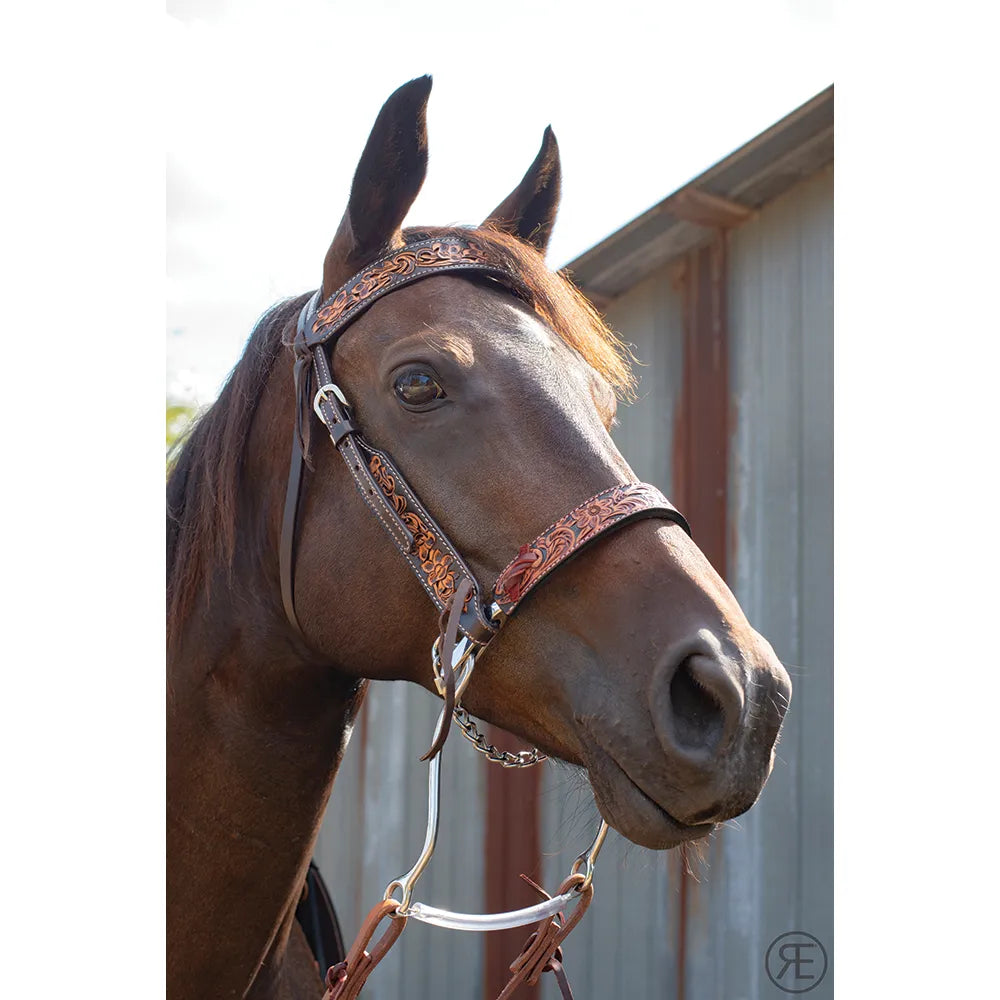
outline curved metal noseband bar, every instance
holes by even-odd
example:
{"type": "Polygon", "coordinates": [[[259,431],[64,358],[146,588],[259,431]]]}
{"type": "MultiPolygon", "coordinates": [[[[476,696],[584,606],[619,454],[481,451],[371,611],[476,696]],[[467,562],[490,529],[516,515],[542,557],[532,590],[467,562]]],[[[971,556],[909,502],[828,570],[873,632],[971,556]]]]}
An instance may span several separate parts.
{"type": "Polygon", "coordinates": [[[452,911],[409,901],[414,885],[429,861],[437,832],[437,811],[440,799],[440,764],[442,755],[438,754],[430,763],[428,833],[420,858],[411,871],[390,883],[385,892],[383,900],[398,902],[398,915],[444,928],[472,932],[484,932],[524,926],[555,915],[580,897],[591,885],[598,855],[605,841],[609,828],[603,819],[591,846],[574,861],[568,879],[577,879],[568,890],[539,904],[516,910],[487,914],[472,914],[452,911]],[[400,888],[402,899],[396,900],[394,894],[396,888],[400,888]]]}
{"type": "Polygon", "coordinates": [[[579,891],[575,888],[538,904],[518,910],[501,913],[480,915],[457,913],[420,903],[412,904],[409,908],[400,911],[400,915],[443,928],[471,932],[486,932],[521,927],[555,915],[579,898],[579,891]]]}
{"type": "MultiPolygon", "coordinates": [[[[385,294],[425,277],[454,271],[479,272],[504,284],[512,293],[532,304],[530,291],[505,265],[495,260],[473,239],[451,237],[416,241],[381,258],[350,280],[320,305],[317,291],[301,310],[293,343],[296,421],[279,551],[279,572],[283,604],[291,626],[302,637],[294,606],[294,551],[304,452],[303,414],[308,419],[310,402],[349,470],[360,495],[409,564],[436,607],[452,622],[450,663],[441,664],[443,632],[431,653],[437,692],[447,699],[437,724],[428,774],[428,822],[423,847],[411,869],[391,882],[371,919],[392,916],[402,925],[409,917],[442,927],[477,932],[517,927],[552,917],[575,899],[579,905],[565,927],[571,928],[589,900],[596,859],[609,829],[603,820],[589,849],[577,858],[558,895],[534,906],[498,914],[463,914],[412,902],[412,892],[435,850],[440,812],[440,751],[452,716],[480,752],[504,766],[527,766],[545,758],[538,749],[511,754],[489,746],[459,702],[479,656],[528,595],[555,570],[605,534],[639,518],[656,517],[677,523],[690,535],[686,520],[655,487],[644,483],[619,483],[594,495],[551,524],[528,545],[523,546],[498,577],[487,608],[474,575],[388,455],[365,441],[353,421],[349,402],[334,380],[324,344],[331,352],[346,327],[385,294]],[[467,595],[460,608],[453,606],[457,594],[467,595]],[[455,616],[460,637],[455,643],[455,616]],[[312,378],[319,388],[310,392],[312,378]]],[[[377,920],[361,934],[372,935],[377,920]]]]}

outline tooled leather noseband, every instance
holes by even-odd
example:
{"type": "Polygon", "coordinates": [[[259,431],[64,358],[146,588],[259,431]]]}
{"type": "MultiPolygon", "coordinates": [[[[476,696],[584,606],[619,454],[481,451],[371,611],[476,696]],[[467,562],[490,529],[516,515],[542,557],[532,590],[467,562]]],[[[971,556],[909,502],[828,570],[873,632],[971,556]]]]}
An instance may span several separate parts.
{"type": "Polygon", "coordinates": [[[528,304],[533,305],[531,292],[518,277],[473,239],[451,237],[417,240],[376,260],[320,304],[318,290],[301,310],[293,343],[297,413],[279,554],[282,599],[288,620],[299,635],[303,634],[295,612],[293,587],[296,523],[303,462],[303,418],[309,419],[307,407],[311,394],[313,406],[348,468],[365,503],[381,523],[440,612],[448,610],[457,591],[466,594],[457,627],[477,651],[483,649],[531,591],[554,570],[604,534],[638,518],[657,517],[673,521],[691,535],[687,521],[652,484],[626,482],[601,491],[550,525],[531,543],[523,547],[496,580],[488,609],[483,603],[476,578],[435,520],[431,517],[388,454],[366,442],[352,419],[352,411],[332,375],[332,356],[338,338],[350,324],[384,295],[421,279],[444,273],[477,273],[498,282],[528,304]],[[311,379],[318,387],[313,395],[311,379]]]}

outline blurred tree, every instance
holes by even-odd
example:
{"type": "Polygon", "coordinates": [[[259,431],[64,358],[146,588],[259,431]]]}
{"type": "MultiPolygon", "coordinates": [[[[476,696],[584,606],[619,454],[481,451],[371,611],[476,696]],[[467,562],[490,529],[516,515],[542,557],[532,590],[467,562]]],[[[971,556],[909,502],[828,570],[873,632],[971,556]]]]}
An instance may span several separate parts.
{"type": "Polygon", "coordinates": [[[168,399],[166,403],[166,447],[168,458],[174,446],[182,437],[198,414],[198,409],[194,404],[168,399]]]}

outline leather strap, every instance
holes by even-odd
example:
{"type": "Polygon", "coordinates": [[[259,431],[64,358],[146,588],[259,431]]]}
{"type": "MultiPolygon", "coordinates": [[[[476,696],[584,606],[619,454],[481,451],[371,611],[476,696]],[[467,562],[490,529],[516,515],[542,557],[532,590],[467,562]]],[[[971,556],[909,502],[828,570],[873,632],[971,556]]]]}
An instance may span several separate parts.
{"type": "MultiPolygon", "coordinates": [[[[299,503],[308,423],[303,424],[303,409],[309,393],[310,356],[308,352],[297,350],[293,370],[293,379],[296,413],[279,548],[279,572],[282,601],[286,616],[300,639],[305,638],[295,612],[294,601],[294,566],[297,514],[299,503]]],[[[301,343],[305,333],[306,315],[321,294],[317,291],[299,314],[295,343],[301,343]]]]}
{"type": "Polygon", "coordinates": [[[344,284],[317,308],[307,313],[306,345],[311,348],[327,343],[380,298],[402,286],[432,275],[455,271],[480,273],[497,279],[521,297],[530,299],[530,295],[518,276],[490,257],[476,240],[451,237],[446,239],[432,238],[414,242],[381,258],[344,284]]]}
{"type": "Polygon", "coordinates": [[[494,598],[503,615],[501,622],[510,617],[528,594],[551,572],[577,555],[586,547],[610,531],[639,518],[658,517],[678,523],[690,536],[691,530],[686,520],[656,487],[643,483],[625,483],[607,489],[588,499],[548,527],[531,543],[522,547],[517,555],[500,574],[494,587],[494,598]]]}
{"type": "Polygon", "coordinates": [[[287,618],[298,636],[305,639],[295,612],[294,601],[294,559],[296,516],[301,486],[303,455],[298,436],[294,434],[282,526],[281,542],[279,549],[279,569],[283,607],[287,618]]]}
{"type": "Polygon", "coordinates": [[[369,913],[344,960],[327,970],[323,1000],[356,1000],[362,988],[373,970],[386,955],[400,935],[406,924],[408,918],[394,916],[399,904],[393,900],[379,902],[369,913]],[[369,953],[367,947],[379,926],[385,918],[389,920],[387,927],[369,953]]]}
{"type": "Polygon", "coordinates": [[[363,499],[385,528],[399,549],[405,554],[414,548],[414,538],[412,532],[386,497],[369,471],[367,462],[358,449],[358,433],[347,406],[337,395],[337,390],[324,388],[334,385],[324,351],[318,348],[311,353],[319,388],[316,403],[317,412],[326,426],[332,441],[344,460],[363,499]]]}
{"type": "Polygon", "coordinates": [[[472,585],[468,578],[463,577],[459,582],[449,608],[441,614],[440,623],[439,658],[445,689],[443,697],[445,702],[437,732],[431,746],[419,760],[426,761],[440,753],[451,730],[452,714],[456,706],[456,679],[453,664],[461,610],[469,601],[473,593],[472,585]]]}
{"type": "MultiPolygon", "coordinates": [[[[523,983],[534,987],[544,971],[555,972],[564,996],[570,989],[562,968],[561,944],[578,923],[591,903],[594,893],[593,883],[589,883],[580,893],[574,909],[568,918],[561,913],[554,917],[545,918],[539,923],[519,954],[509,966],[512,976],[496,1000],[510,1000],[523,983]]],[[[568,877],[558,889],[556,894],[562,894],[575,884],[580,884],[584,878],[580,873],[568,877]]]]}

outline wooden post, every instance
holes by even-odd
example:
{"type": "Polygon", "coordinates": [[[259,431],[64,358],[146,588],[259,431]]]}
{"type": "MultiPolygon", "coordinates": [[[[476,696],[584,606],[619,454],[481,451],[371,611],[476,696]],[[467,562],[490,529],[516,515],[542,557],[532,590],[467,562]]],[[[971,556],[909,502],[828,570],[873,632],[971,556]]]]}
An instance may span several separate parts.
{"type": "MultiPolygon", "coordinates": [[[[683,288],[684,372],[681,396],[677,404],[673,450],[673,498],[690,522],[696,543],[723,579],[727,572],[729,428],[730,424],[726,232],[720,230],[713,243],[688,253],[681,279],[683,288]]],[[[685,964],[688,916],[697,882],[690,873],[686,846],[680,846],[680,872],[676,999],[685,1000],[685,964]]]]}

